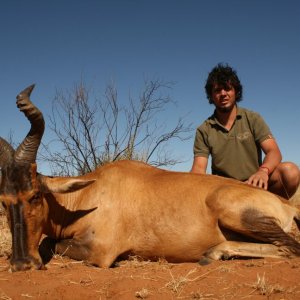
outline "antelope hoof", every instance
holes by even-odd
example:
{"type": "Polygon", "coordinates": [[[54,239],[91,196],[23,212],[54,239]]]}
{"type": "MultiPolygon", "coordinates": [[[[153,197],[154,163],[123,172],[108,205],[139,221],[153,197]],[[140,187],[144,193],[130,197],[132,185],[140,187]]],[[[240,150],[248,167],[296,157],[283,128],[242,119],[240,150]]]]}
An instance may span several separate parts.
{"type": "Polygon", "coordinates": [[[197,262],[201,265],[204,266],[209,264],[213,262],[213,260],[205,256],[204,256],[197,262]]]}

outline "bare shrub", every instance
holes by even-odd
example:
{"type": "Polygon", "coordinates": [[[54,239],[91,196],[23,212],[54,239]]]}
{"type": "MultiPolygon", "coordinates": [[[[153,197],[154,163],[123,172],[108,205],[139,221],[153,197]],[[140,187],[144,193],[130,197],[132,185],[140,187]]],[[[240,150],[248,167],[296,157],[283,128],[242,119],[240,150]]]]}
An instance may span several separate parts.
{"type": "Polygon", "coordinates": [[[73,90],[69,92],[58,91],[52,105],[52,111],[48,127],[54,133],[55,139],[48,144],[44,144],[39,158],[49,163],[54,175],[80,175],[92,171],[97,167],[106,163],[124,159],[143,161],[155,166],[171,166],[181,162],[180,158],[176,157],[168,147],[170,142],[174,140],[184,141],[191,138],[190,134],[194,129],[189,125],[185,125],[181,117],[173,126],[167,126],[166,120],[169,108],[173,102],[168,94],[168,90],[172,88],[172,83],[156,80],[146,80],[143,88],[139,95],[134,97],[130,95],[128,100],[125,104],[119,100],[117,90],[114,84],[109,84],[106,88],[104,97],[91,97],[91,91],[85,83],[81,82],[75,86],[73,90]],[[54,142],[55,147],[51,146],[54,142]]]}

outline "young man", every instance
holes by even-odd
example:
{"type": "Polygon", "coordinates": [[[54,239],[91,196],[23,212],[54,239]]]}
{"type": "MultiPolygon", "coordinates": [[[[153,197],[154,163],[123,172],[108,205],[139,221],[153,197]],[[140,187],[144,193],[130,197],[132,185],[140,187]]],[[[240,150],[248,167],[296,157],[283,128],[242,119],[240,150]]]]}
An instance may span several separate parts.
{"type": "Polygon", "coordinates": [[[212,158],[212,174],[233,178],[247,183],[254,186],[266,189],[287,199],[290,199],[297,189],[300,181],[300,175],[299,168],[294,164],[290,162],[281,162],[282,157],[278,146],[269,128],[259,114],[237,106],[237,102],[241,101],[243,89],[239,79],[235,71],[229,65],[218,64],[209,74],[205,87],[206,92],[209,103],[214,104],[215,108],[214,114],[205,121],[202,125],[197,128],[194,145],[194,160],[191,172],[205,174],[207,167],[209,154],[212,158]],[[265,155],[262,162],[262,150],[265,155]]]}

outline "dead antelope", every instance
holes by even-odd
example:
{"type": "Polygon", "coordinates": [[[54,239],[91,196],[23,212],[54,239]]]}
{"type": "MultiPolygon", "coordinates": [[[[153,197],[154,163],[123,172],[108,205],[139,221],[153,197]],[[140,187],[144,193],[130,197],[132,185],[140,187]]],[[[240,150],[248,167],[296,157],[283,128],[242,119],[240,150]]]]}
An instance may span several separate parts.
{"type": "Polygon", "coordinates": [[[44,130],[44,121],[42,113],[32,104],[29,98],[33,85],[19,94],[17,98],[17,105],[31,123],[31,129],[16,151],[4,139],[0,139],[0,156],[1,176],[0,199],[5,208],[12,235],[12,253],[10,261],[12,271],[43,268],[44,264],[38,249],[42,234],[49,236],[39,247],[44,250],[52,243],[46,243],[53,240],[56,253],[65,254],[74,259],[87,261],[102,268],[110,267],[117,258],[131,253],[151,260],[163,257],[171,262],[189,262],[200,261],[204,263],[234,256],[245,257],[287,257],[300,256],[300,244],[287,234],[291,228],[294,219],[300,227],[300,211],[286,201],[266,191],[252,187],[236,181],[215,176],[165,171],[136,161],[121,161],[103,166],[91,173],[77,177],[48,177],[36,172],[36,155],[44,130]]]}

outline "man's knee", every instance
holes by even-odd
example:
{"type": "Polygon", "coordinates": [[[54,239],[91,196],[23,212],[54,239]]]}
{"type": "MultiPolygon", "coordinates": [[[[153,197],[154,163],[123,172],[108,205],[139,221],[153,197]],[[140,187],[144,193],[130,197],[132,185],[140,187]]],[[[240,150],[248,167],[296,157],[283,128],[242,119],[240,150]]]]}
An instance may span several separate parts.
{"type": "Polygon", "coordinates": [[[299,186],[300,182],[300,171],[298,166],[293,163],[289,162],[283,162],[278,165],[278,166],[271,175],[269,181],[269,190],[283,197],[288,199],[292,197],[297,190],[299,186]]]}
{"type": "Polygon", "coordinates": [[[280,164],[279,165],[276,169],[278,169],[279,172],[284,183],[287,183],[299,186],[300,176],[300,171],[298,166],[293,163],[289,162],[284,162],[280,164]]]}

